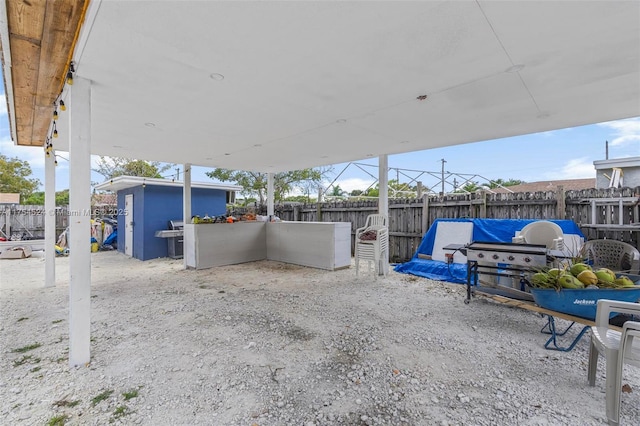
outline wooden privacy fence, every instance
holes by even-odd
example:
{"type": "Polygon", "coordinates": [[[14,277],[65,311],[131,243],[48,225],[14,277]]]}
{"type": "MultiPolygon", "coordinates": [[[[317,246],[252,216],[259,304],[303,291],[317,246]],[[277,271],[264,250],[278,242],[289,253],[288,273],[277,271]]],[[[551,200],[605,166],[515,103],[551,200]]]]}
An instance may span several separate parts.
{"type": "MultiPolygon", "coordinates": [[[[607,238],[626,242],[640,248],[640,187],[616,189],[593,189],[577,191],[564,191],[561,187],[557,190],[527,193],[491,193],[484,191],[468,194],[450,194],[442,197],[434,196],[412,199],[389,199],[390,259],[395,262],[405,262],[413,256],[429,226],[438,218],[550,219],[569,219],[575,221],[588,239],[607,238]]],[[[282,220],[303,221],[350,222],[352,231],[352,249],[355,230],[364,225],[367,216],[378,212],[378,200],[366,200],[291,205],[276,205],[275,212],[282,220]]],[[[6,238],[7,222],[13,235],[42,238],[44,234],[44,206],[13,206],[0,206],[0,235],[6,238]]],[[[68,226],[68,207],[57,207],[56,212],[56,236],[68,226]]],[[[91,212],[92,216],[106,213],[93,207],[91,212]]],[[[249,209],[234,209],[231,214],[240,214],[249,209]]],[[[257,213],[265,214],[267,208],[263,207],[257,213]]]]}
{"type": "MultiPolygon", "coordinates": [[[[44,237],[46,211],[42,205],[6,205],[0,207],[0,236],[7,239],[43,239],[44,237]]],[[[50,213],[55,215],[56,237],[68,227],[68,209],[65,205],[64,207],[56,207],[54,211],[50,213]]]]}
{"type": "MultiPolygon", "coordinates": [[[[468,194],[450,194],[443,197],[433,196],[416,199],[394,199],[389,202],[390,258],[393,262],[404,262],[412,257],[429,227],[437,218],[546,219],[569,219],[575,221],[587,239],[607,238],[627,242],[640,248],[640,206],[637,202],[640,195],[640,187],[616,189],[595,189],[576,191],[566,191],[562,189],[529,193],[491,193],[484,191],[468,194]]],[[[352,250],[354,230],[364,225],[367,215],[378,213],[378,201],[351,201],[290,205],[276,205],[275,214],[283,220],[306,221],[350,222],[352,226],[352,250]]],[[[264,208],[257,213],[265,214],[264,208]]]]}

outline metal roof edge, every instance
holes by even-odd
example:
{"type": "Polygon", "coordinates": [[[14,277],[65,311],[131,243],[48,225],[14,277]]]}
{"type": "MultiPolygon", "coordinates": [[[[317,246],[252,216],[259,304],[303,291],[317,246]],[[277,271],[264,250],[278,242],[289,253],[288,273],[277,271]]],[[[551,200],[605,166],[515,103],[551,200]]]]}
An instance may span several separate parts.
{"type": "Polygon", "coordinates": [[[594,166],[596,170],[609,168],[616,167],[640,167],[640,157],[626,157],[624,158],[611,159],[603,160],[597,160],[593,162],[594,166]]]}
{"type": "MultiPolygon", "coordinates": [[[[166,186],[173,187],[183,187],[183,181],[177,181],[159,178],[152,178],[133,176],[119,176],[101,183],[95,186],[95,190],[116,191],[142,185],[166,186]]],[[[192,182],[191,187],[194,188],[217,189],[228,191],[238,191],[243,189],[243,186],[220,183],[208,182],[192,182]]]]}

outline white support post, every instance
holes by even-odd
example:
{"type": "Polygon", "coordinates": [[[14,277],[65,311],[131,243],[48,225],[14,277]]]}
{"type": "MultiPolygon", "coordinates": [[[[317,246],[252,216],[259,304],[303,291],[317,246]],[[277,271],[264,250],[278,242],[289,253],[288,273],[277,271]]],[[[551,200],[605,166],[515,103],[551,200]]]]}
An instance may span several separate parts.
{"type": "Polygon", "coordinates": [[[70,271],[69,292],[70,296],[69,307],[69,366],[85,365],[90,362],[90,328],[91,257],[90,242],[91,235],[90,226],[90,193],[91,111],[91,81],[75,76],[69,100],[69,180],[70,184],[69,205],[69,242],[70,256],[69,267],[70,271]]]}
{"type": "MultiPolygon", "coordinates": [[[[388,189],[388,155],[380,155],[379,158],[379,213],[386,215],[388,219],[387,222],[389,226],[388,189]]],[[[378,271],[379,275],[387,275],[389,266],[389,252],[387,249],[386,258],[384,259],[380,259],[378,267],[378,271]]]]}
{"type": "Polygon", "coordinates": [[[379,158],[379,213],[383,214],[388,216],[388,155],[380,155],[379,158]]]}
{"type": "Polygon", "coordinates": [[[267,217],[271,220],[274,215],[274,180],[275,176],[274,173],[268,173],[267,178],[267,217]]]}
{"type": "Polygon", "coordinates": [[[45,152],[45,232],[45,274],[44,287],[55,287],[55,255],[56,233],[55,188],[55,151],[52,151],[48,157],[45,152]]]}
{"type": "MultiPolygon", "coordinates": [[[[191,164],[185,163],[183,166],[183,174],[184,178],[183,183],[183,223],[187,224],[191,223],[192,212],[191,191],[191,164]]],[[[187,241],[189,233],[185,233],[183,239],[183,247],[187,248],[188,244],[192,244],[195,242],[187,241]]],[[[185,254],[183,257],[183,264],[185,269],[187,269],[187,257],[185,254]]]]}

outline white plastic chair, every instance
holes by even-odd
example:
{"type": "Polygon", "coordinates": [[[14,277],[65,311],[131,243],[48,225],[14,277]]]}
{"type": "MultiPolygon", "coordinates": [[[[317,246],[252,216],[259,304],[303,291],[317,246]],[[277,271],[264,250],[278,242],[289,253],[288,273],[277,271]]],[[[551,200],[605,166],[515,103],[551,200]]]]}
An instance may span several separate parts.
{"type": "Polygon", "coordinates": [[[595,386],[595,381],[599,354],[604,354],[606,365],[606,413],[609,425],[618,425],[619,421],[623,365],[626,364],[640,367],[640,322],[634,321],[626,321],[621,332],[611,329],[609,325],[610,314],[614,312],[631,315],[640,315],[640,303],[626,302],[602,299],[597,303],[596,324],[591,330],[591,341],[589,353],[588,372],[588,381],[590,386],[595,386]],[[638,341],[634,342],[634,337],[639,337],[638,341]]]}
{"type": "Polygon", "coordinates": [[[388,219],[386,215],[378,214],[368,216],[364,227],[358,228],[355,234],[355,253],[356,277],[359,273],[359,264],[360,260],[367,260],[369,272],[371,269],[370,262],[374,263],[375,276],[382,274],[386,276],[388,271],[389,244],[388,239],[388,219]],[[368,232],[375,233],[375,239],[370,239],[362,240],[361,237],[368,232]]]}
{"type": "Polygon", "coordinates": [[[560,226],[555,223],[548,221],[540,220],[528,224],[519,231],[517,231],[515,236],[512,239],[512,243],[520,243],[546,245],[548,249],[555,250],[564,250],[564,245],[563,232],[560,226]]]}
{"type": "Polygon", "coordinates": [[[580,255],[586,259],[595,267],[602,267],[611,269],[617,272],[625,272],[633,274],[640,274],[640,251],[630,244],[615,240],[607,239],[598,239],[585,242],[581,250],[580,255]]]}

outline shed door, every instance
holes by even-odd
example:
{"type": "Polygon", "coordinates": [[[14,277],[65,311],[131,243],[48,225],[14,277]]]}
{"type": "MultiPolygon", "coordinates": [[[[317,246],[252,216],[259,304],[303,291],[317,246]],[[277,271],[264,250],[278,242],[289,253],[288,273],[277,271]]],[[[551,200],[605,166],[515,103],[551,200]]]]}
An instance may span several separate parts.
{"type": "Polygon", "coordinates": [[[125,234],[125,254],[133,257],[133,225],[134,227],[133,218],[133,194],[125,195],[125,234]]]}

